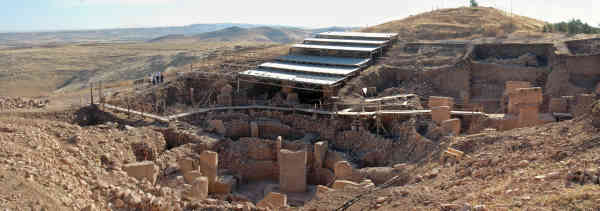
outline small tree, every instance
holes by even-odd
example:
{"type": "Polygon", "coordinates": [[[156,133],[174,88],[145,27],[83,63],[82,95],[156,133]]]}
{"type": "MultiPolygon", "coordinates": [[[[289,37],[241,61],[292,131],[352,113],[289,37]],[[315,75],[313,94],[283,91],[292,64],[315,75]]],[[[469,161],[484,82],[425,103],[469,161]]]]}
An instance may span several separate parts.
{"type": "Polygon", "coordinates": [[[470,3],[471,7],[478,7],[479,5],[477,1],[475,0],[470,0],[470,3]]]}

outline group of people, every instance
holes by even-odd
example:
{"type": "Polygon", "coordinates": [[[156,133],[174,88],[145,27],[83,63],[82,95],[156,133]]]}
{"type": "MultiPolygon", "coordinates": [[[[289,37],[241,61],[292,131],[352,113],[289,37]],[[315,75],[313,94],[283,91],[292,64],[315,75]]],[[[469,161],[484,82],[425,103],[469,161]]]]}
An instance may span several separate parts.
{"type": "Polygon", "coordinates": [[[158,73],[151,73],[150,76],[150,80],[153,86],[154,85],[159,84],[164,82],[164,77],[162,73],[160,72],[156,72],[158,73]]]}

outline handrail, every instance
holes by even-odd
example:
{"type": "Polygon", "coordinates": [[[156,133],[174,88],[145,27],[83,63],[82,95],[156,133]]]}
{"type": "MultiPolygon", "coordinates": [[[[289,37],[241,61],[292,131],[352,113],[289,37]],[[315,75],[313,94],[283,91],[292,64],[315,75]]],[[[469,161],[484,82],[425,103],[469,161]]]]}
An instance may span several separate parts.
{"type": "MultiPolygon", "coordinates": [[[[108,104],[103,104],[103,107],[123,112],[127,112],[153,119],[163,122],[167,122],[192,115],[216,111],[231,110],[241,110],[258,109],[269,110],[292,111],[326,115],[355,116],[389,115],[427,115],[431,113],[431,110],[381,110],[370,112],[357,112],[345,110],[339,111],[329,111],[311,108],[293,107],[285,107],[262,105],[231,106],[226,106],[206,108],[198,108],[193,111],[167,116],[160,116],[148,113],[145,113],[116,106],[108,104]]],[[[475,115],[487,116],[487,114],[482,112],[454,111],[450,111],[452,115],[477,116],[475,115]]]]}

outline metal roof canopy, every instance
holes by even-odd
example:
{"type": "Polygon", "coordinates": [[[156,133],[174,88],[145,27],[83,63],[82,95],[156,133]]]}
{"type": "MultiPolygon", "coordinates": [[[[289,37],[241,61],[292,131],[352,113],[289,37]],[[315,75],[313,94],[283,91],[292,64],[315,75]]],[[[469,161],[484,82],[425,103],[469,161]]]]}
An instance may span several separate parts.
{"type": "Polygon", "coordinates": [[[342,39],[336,39],[316,38],[307,38],[303,40],[305,41],[312,42],[331,43],[349,44],[366,45],[376,45],[374,46],[384,45],[390,41],[382,40],[362,40],[342,39]]]}
{"type": "Polygon", "coordinates": [[[295,44],[291,47],[294,48],[315,49],[326,50],[330,50],[349,51],[368,52],[370,53],[375,51],[381,48],[382,47],[365,47],[357,46],[337,45],[321,45],[301,44],[295,44]]]}
{"type": "Polygon", "coordinates": [[[397,33],[372,33],[354,32],[323,32],[316,35],[331,36],[351,37],[374,38],[378,38],[380,39],[382,38],[386,38],[390,39],[398,35],[397,33]]]}
{"type": "Polygon", "coordinates": [[[288,55],[282,56],[276,59],[277,60],[281,61],[294,62],[298,62],[318,64],[332,65],[355,66],[360,67],[370,62],[371,58],[355,58],[335,57],[317,56],[299,55],[295,55],[292,54],[288,55]]]}
{"type": "Polygon", "coordinates": [[[267,69],[259,69],[255,70],[250,70],[239,73],[242,75],[270,79],[289,81],[300,83],[305,83],[309,84],[330,86],[342,81],[347,78],[343,76],[326,76],[306,74],[267,69]]]}
{"type": "Polygon", "coordinates": [[[283,62],[267,62],[269,63],[264,63],[259,66],[259,68],[272,69],[284,70],[288,70],[307,73],[312,74],[321,74],[334,75],[345,76],[353,73],[359,70],[359,68],[351,67],[335,67],[319,65],[299,64],[283,62]]]}

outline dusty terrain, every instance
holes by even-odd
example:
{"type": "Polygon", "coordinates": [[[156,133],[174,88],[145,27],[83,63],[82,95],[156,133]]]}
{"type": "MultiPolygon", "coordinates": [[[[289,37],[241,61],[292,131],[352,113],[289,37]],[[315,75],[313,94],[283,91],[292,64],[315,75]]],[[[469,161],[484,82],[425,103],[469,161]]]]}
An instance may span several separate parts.
{"type": "Polygon", "coordinates": [[[207,58],[213,58],[218,55],[229,52],[269,48],[274,44],[264,43],[240,42],[235,43],[223,42],[180,42],[178,43],[144,43],[122,44],[97,44],[65,45],[49,48],[42,47],[0,50],[0,94],[12,96],[36,96],[49,95],[55,92],[68,91],[76,91],[88,86],[89,82],[100,81],[107,83],[117,83],[130,81],[143,78],[152,72],[166,71],[172,73],[190,69],[190,64],[200,63],[207,58]]]}

